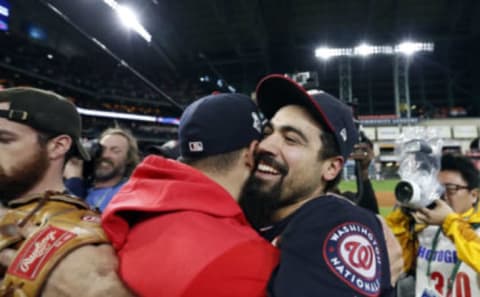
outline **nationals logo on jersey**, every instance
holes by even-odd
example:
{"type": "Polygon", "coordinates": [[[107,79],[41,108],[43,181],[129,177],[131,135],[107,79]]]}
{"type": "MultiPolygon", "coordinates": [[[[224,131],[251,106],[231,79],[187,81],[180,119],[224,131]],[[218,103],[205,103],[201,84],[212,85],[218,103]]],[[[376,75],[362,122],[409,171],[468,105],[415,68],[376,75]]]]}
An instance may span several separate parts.
{"type": "Polygon", "coordinates": [[[377,239],[370,228],[355,222],[348,222],[333,228],[328,235],[323,246],[323,256],[330,269],[345,283],[356,291],[367,296],[378,296],[380,292],[380,280],[381,258],[377,239]]]}

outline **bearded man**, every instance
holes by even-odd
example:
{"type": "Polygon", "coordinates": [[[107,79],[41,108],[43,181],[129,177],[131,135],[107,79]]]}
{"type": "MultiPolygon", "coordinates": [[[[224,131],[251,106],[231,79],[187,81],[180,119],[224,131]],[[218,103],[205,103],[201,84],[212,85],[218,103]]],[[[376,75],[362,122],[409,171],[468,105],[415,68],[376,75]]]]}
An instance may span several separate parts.
{"type": "Polygon", "coordinates": [[[139,157],[137,141],[129,131],[121,128],[108,128],[99,136],[99,144],[101,147],[101,152],[94,162],[93,182],[92,186],[87,185],[83,177],[83,162],[75,158],[68,162],[64,172],[66,179],[65,183],[68,189],[77,196],[85,198],[85,200],[92,208],[102,212],[115,194],[119,191],[130,175],[133,170],[139,162],[139,157]]]}
{"type": "Polygon", "coordinates": [[[5,208],[0,219],[0,289],[0,296],[78,296],[81,291],[81,296],[132,296],[119,279],[116,272],[118,264],[112,248],[99,224],[100,219],[98,214],[90,210],[86,204],[76,197],[68,194],[63,182],[62,175],[65,162],[71,156],[77,156],[88,161],[89,156],[80,143],[81,120],[74,105],[58,94],[38,89],[21,87],[7,89],[0,91],[0,197],[5,208]]]}

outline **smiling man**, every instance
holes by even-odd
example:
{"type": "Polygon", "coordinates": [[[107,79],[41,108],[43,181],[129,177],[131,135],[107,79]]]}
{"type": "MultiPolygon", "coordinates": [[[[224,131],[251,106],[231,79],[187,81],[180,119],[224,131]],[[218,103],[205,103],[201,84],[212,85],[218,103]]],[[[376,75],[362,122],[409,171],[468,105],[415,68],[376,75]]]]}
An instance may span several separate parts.
{"type": "Polygon", "coordinates": [[[186,108],[180,120],[179,135],[180,162],[156,156],[149,156],[140,164],[126,184],[114,198],[103,214],[102,225],[117,251],[120,264],[120,276],[138,297],[265,297],[269,278],[278,261],[278,251],[251,228],[237,203],[243,185],[249,177],[254,164],[254,150],[262,136],[262,126],[256,105],[249,97],[239,94],[223,94],[219,93],[200,98],[186,108]]]}
{"type": "Polygon", "coordinates": [[[279,246],[281,253],[280,264],[273,274],[269,286],[269,294],[276,297],[321,296],[391,296],[389,262],[381,223],[374,214],[355,206],[345,198],[330,192],[340,181],[343,165],[358,140],[358,136],[350,108],[329,94],[321,92],[309,94],[300,85],[281,75],[269,75],[257,85],[257,99],[260,109],[270,121],[264,132],[264,138],[260,143],[257,152],[257,166],[242,196],[241,204],[251,223],[262,230],[264,236],[279,246]]]}
{"type": "Polygon", "coordinates": [[[139,161],[137,140],[128,131],[120,128],[108,128],[99,136],[99,143],[102,147],[101,155],[95,162],[93,186],[85,189],[85,184],[83,178],[82,163],[77,160],[72,160],[67,163],[64,174],[67,179],[65,183],[69,189],[71,191],[78,196],[85,198],[86,202],[93,208],[102,212],[115,194],[119,191],[139,161]]]}

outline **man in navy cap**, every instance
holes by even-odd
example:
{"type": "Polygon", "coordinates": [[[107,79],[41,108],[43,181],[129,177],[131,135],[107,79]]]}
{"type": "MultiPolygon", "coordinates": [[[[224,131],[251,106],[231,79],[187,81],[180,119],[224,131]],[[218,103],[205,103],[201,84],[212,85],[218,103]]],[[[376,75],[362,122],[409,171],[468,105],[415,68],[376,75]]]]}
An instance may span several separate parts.
{"type": "Polygon", "coordinates": [[[130,179],[108,205],[102,218],[102,224],[118,253],[120,265],[120,275],[126,284],[139,296],[195,297],[200,296],[225,297],[255,297],[265,296],[267,283],[278,259],[277,249],[258,235],[248,223],[237,203],[243,185],[248,178],[254,165],[253,153],[262,135],[261,120],[254,102],[243,94],[218,94],[202,98],[190,105],[184,112],[180,120],[179,137],[180,159],[184,164],[157,156],[149,156],[136,169],[130,179]]]}
{"type": "Polygon", "coordinates": [[[297,83],[281,75],[269,75],[257,85],[257,99],[260,109],[270,121],[264,130],[264,139],[259,143],[256,168],[240,200],[247,216],[254,226],[261,229],[264,236],[275,243],[281,250],[280,263],[273,275],[268,288],[270,296],[281,297],[331,296],[342,297],[365,296],[390,296],[393,292],[390,275],[386,245],[381,223],[374,214],[354,205],[344,197],[328,192],[336,187],[340,179],[343,166],[358,139],[358,135],[350,108],[332,96],[324,92],[308,93],[297,83]]]}

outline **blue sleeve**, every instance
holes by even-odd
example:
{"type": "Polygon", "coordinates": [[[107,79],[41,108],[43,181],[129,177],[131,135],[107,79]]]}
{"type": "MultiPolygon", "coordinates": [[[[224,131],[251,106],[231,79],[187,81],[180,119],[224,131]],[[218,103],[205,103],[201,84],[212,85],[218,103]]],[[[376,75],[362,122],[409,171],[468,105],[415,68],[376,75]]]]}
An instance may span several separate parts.
{"type": "Polygon", "coordinates": [[[372,213],[352,205],[346,201],[331,197],[315,199],[304,205],[292,220],[281,237],[279,242],[281,254],[279,266],[272,275],[269,285],[269,292],[271,297],[303,297],[326,296],[344,297],[361,296],[390,296],[393,292],[390,283],[390,276],[388,258],[385,242],[381,225],[372,213]]]}
{"type": "Polygon", "coordinates": [[[72,194],[81,198],[85,198],[87,193],[87,190],[83,179],[78,177],[73,177],[75,178],[71,178],[64,180],[64,184],[68,191],[72,194]]]}

